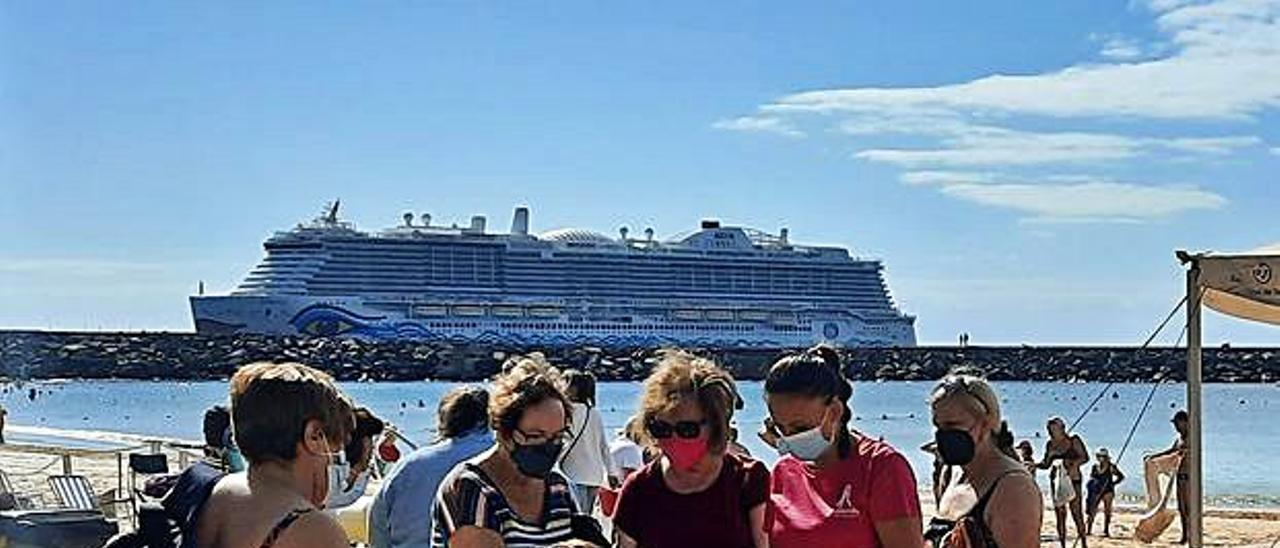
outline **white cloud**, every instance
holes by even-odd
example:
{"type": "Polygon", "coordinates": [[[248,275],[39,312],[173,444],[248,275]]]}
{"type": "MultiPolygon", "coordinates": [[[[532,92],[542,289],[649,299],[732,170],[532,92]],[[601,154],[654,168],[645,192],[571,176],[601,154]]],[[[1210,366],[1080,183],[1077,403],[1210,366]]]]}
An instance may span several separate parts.
{"type": "Polygon", "coordinates": [[[980,184],[995,182],[999,174],[987,172],[973,172],[928,170],[926,171],[911,171],[903,173],[900,177],[901,181],[909,185],[980,184]]]}
{"type": "MultiPolygon", "coordinates": [[[[1142,162],[1190,160],[1227,156],[1263,143],[1257,136],[1237,134],[1198,136],[1168,134],[1172,122],[1193,123],[1203,127],[1242,126],[1255,133],[1257,115],[1280,108],[1280,0],[1146,0],[1160,37],[1142,41],[1115,35],[1089,36],[1099,43],[1104,62],[1091,60],[1049,72],[1026,74],[993,74],[968,81],[925,87],[855,87],[811,90],[785,95],[758,107],[753,118],[781,127],[825,121],[854,143],[854,159],[896,165],[906,170],[899,178],[905,184],[932,187],[956,199],[1019,211],[1037,222],[1143,222],[1191,210],[1224,208],[1226,199],[1210,190],[1193,187],[1117,182],[1103,177],[1062,174],[1062,166],[1087,166],[1091,172],[1105,174],[1110,167],[1141,168],[1142,162]],[[1015,168],[1019,178],[1000,173],[1015,168]]],[[[1280,156],[1280,147],[1270,147],[1271,152],[1280,156]]]]}
{"type": "Polygon", "coordinates": [[[1099,53],[1103,57],[1110,60],[1121,61],[1129,61],[1138,59],[1145,56],[1142,46],[1135,40],[1121,36],[1113,36],[1105,40],[1099,53]]]}
{"type": "MultiPolygon", "coordinates": [[[[921,120],[893,126],[894,130],[939,137],[941,148],[888,148],[863,150],[854,154],[856,158],[914,168],[925,166],[945,166],[962,167],[1003,165],[1008,166],[1117,161],[1162,151],[1196,154],[1227,154],[1237,149],[1259,144],[1261,140],[1253,136],[1231,136],[1200,138],[1162,138],[1138,137],[1116,134],[1080,132],[1029,132],[991,126],[974,125],[943,119],[931,124],[921,120]]],[[[842,123],[841,131],[857,133],[879,125],[879,119],[865,124],[856,118],[842,123]]]]}
{"type": "Polygon", "coordinates": [[[815,112],[819,113],[872,112],[882,109],[942,109],[960,112],[1014,113],[1060,117],[1118,116],[1169,119],[1205,119],[1246,118],[1265,109],[1280,106],[1280,0],[1223,0],[1207,4],[1177,5],[1161,2],[1153,6],[1160,14],[1155,24],[1171,41],[1172,54],[1142,62],[1081,64],[1042,74],[1008,75],[997,74],[962,83],[934,87],[825,89],[791,94],[761,108],[770,113],[815,112]]]}
{"type": "Polygon", "coordinates": [[[790,125],[787,121],[780,118],[774,117],[745,116],[736,118],[717,121],[711,126],[715,129],[733,131],[761,133],[771,133],[793,138],[804,137],[804,133],[790,125]]]}
{"type": "Polygon", "coordinates": [[[941,191],[948,196],[980,204],[1011,209],[1027,214],[1034,220],[1061,222],[1139,222],[1162,218],[1186,211],[1200,209],[1219,209],[1227,203],[1226,199],[1215,193],[1197,188],[1157,186],[1098,181],[1069,184],[1029,184],[1025,183],[959,184],[944,186],[941,191]]]}

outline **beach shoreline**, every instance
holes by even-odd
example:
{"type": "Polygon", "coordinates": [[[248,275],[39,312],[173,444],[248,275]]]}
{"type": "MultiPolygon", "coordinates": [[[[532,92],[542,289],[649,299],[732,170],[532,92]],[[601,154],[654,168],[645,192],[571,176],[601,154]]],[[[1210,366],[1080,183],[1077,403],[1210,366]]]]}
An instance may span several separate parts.
{"type": "MultiPolygon", "coordinates": [[[[46,480],[47,476],[62,473],[63,455],[70,453],[71,472],[88,477],[101,499],[117,498],[118,489],[128,489],[128,469],[121,469],[116,453],[160,451],[167,455],[172,470],[178,471],[178,463],[198,458],[198,453],[190,449],[199,445],[197,441],[113,432],[72,430],[16,426],[13,432],[28,435],[45,434],[97,443],[108,442],[122,444],[116,450],[68,448],[64,446],[31,444],[0,444],[0,468],[5,470],[19,493],[38,495],[46,505],[54,505],[54,499],[46,480]]],[[[1271,547],[1280,537],[1280,507],[1242,508],[1207,507],[1205,519],[1206,546],[1248,546],[1271,547]]],[[[1110,538],[1090,536],[1090,545],[1101,548],[1126,547],[1137,543],[1132,538],[1134,525],[1145,509],[1136,505],[1117,503],[1110,538]]],[[[1042,530],[1042,546],[1055,546],[1053,509],[1046,508],[1042,530]]],[[[1149,546],[1162,547],[1176,546],[1180,526],[1176,522],[1149,546]]],[[[926,523],[931,516],[934,504],[931,494],[923,484],[920,495],[926,523]]],[[[123,507],[106,509],[109,516],[123,516],[123,507]]],[[[1069,527],[1069,537],[1074,538],[1074,527],[1069,527]]],[[[1094,527],[1101,529],[1101,515],[1094,527]]],[[[127,520],[121,520],[121,525],[127,527],[127,520]]]]}

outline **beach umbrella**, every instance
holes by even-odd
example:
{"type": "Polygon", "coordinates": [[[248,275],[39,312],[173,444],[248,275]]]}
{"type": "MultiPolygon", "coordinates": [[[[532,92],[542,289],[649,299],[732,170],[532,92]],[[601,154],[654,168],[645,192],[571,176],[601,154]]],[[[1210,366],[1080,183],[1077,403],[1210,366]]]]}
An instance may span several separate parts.
{"type": "Polygon", "coordinates": [[[1187,399],[1189,422],[1186,458],[1190,469],[1188,488],[1189,509],[1188,538],[1192,548],[1199,548],[1203,542],[1202,421],[1201,399],[1202,379],[1201,356],[1201,304],[1227,315],[1254,321],[1280,325],[1280,243],[1251,251],[1240,253],[1191,253],[1178,250],[1177,257],[1186,266],[1187,316],[1187,399]]]}

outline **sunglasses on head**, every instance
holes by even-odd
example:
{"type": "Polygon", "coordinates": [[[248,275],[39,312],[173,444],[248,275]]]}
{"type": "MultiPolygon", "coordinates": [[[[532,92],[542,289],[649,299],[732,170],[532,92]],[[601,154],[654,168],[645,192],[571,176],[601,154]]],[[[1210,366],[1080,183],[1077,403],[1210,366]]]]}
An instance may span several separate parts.
{"type": "Polygon", "coordinates": [[[691,439],[696,438],[700,435],[702,427],[706,421],[679,421],[673,424],[662,420],[652,419],[646,424],[646,428],[650,435],[656,439],[666,439],[675,436],[685,439],[691,439]]]}

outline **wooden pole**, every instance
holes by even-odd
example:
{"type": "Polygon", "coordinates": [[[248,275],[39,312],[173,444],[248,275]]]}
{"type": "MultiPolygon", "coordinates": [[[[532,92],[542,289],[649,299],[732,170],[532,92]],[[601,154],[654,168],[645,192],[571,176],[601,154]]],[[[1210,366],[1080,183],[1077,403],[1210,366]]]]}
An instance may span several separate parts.
{"type": "Polygon", "coordinates": [[[1187,450],[1184,456],[1188,461],[1189,481],[1187,486],[1188,520],[1186,534],[1191,548],[1199,548],[1203,545],[1202,448],[1202,344],[1200,270],[1199,262],[1192,259],[1187,272],[1187,321],[1188,345],[1187,368],[1187,407],[1189,416],[1187,450]]]}

